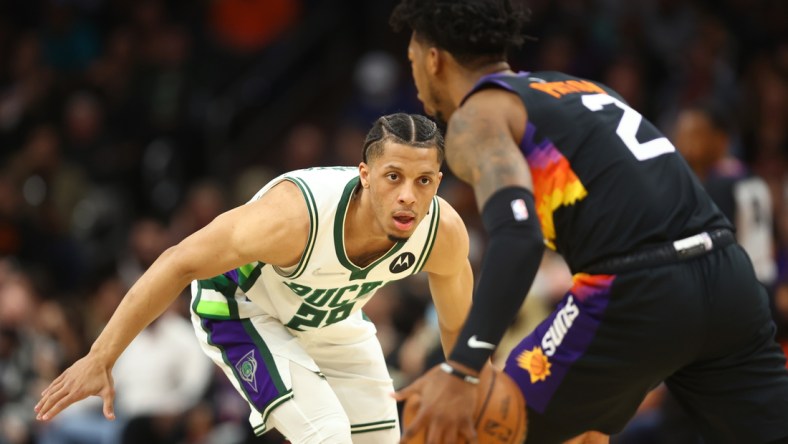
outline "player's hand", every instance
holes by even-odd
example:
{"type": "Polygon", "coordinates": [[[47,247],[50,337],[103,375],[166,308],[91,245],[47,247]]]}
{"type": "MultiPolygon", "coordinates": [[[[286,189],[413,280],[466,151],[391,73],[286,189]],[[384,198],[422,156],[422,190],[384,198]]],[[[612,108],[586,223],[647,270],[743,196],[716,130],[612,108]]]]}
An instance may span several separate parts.
{"type": "Polygon", "coordinates": [[[411,423],[404,431],[400,443],[406,443],[423,429],[426,429],[426,444],[451,444],[465,442],[473,444],[477,442],[473,416],[476,404],[477,386],[446,373],[436,366],[407,387],[394,394],[395,399],[399,401],[405,401],[415,396],[419,398],[419,408],[411,423]]]}
{"type": "Polygon", "coordinates": [[[106,365],[92,355],[88,354],[68,368],[58,377],[42,392],[42,396],[34,409],[37,415],[36,419],[42,421],[49,421],[68,406],[91,395],[100,396],[103,400],[103,414],[109,420],[115,420],[113,403],[115,394],[113,380],[111,372],[111,366],[106,365]]]}

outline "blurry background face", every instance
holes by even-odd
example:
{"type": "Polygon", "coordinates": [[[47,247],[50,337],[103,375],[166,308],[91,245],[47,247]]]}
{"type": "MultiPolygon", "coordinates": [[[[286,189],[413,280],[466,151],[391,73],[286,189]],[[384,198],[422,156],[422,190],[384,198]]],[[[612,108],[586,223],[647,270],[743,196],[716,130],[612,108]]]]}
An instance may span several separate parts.
{"type": "Polygon", "coordinates": [[[697,110],[684,110],[679,115],[676,123],[674,139],[675,145],[693,169],[697,172],[705,170],[714,164],[724,153],[727,142],[724,135],[719,130],[715,129],[707,116],[697,110]]]}

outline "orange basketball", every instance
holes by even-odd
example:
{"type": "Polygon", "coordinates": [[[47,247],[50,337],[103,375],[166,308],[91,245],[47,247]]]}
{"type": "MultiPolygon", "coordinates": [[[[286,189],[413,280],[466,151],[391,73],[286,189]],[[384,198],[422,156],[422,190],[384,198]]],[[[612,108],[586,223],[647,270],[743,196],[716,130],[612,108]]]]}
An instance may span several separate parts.
{"type": "MultiPolygon", "coordinates": [[[[481,372],[478,387],[477,403],[474,415],[476,422],[476,431],[479,444],[522,444],[525,439],[527,429],[526,418],[525,401],[516,383],[507,375],[500,370],[487,364],[481,372]]],[[[411,398],[416,402],[406,402],[403,412],[403,429],[407,427],[415,415],[418,405],[418,398],[411,398]]],[[[423,431],[407,442],[411,444],[422,444],[427,439],[423,431]]]]}

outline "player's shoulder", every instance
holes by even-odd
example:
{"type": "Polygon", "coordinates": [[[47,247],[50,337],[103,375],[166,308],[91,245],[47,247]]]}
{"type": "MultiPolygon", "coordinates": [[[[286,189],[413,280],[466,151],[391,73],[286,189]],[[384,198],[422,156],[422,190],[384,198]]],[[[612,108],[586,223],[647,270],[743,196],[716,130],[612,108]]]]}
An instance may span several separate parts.
{"type": "Polygon", "coordinates": [[[450,116],[447,137],[469,131],[480,133],[487,133],[496,128],[497,124],[526,117],[524,103],[517,94],[513,94],[512,91],[500,88],[487,88],[479,91],[468,97],[462,105],[450,116]]]}
{"type": "Polygon", "coordinates": [[[436,197],[440,210],[440,216],[435,241],[423,269],[427,273],[445,274],[456,272],[467,260],[469,252],[469,236],[463,220],[457,211],[443,198],[436,197]]]}
{"type": "Polygon", "coordinates": [[[452,245],[462,245],[468,243],[468,233],[463,219],[454,207],[447,201],[438,195],[436,198],[440,213],[438,225],[438,232],[436,241],[444,243],[449,247],[452,245]]]}
{"type": "Polygon", "coordinates": [[[290,182],[295,185],[311,207],[321,208],[327,206],[326,208],[335,207],[337,202],[341,202],[349,196],[349,188],[354,187],[358,180],[358,167],[315,167],[291,171],[282,176],[283,181],[290,182]]]}
{"type": "Polygon", "coordinates": [[[530,73],[528,77],[528,86],[527,90],[536,97],[560,99],[566,97],[570,97],[580,94],[604,94],[613,95],[622,100],[614,90],[602,82],[588,78],[580,77],[565,73],[556,71],[542,71],[530,73]]]}
{"type": "Polygon", "coordinates": [[[537,72],[498,73],[482,77],[467,96],[463,99],[462,106],[452,115],[452,120],[462,120],[486,116],[492,119],[497,119],[502,115],[511,114],[513,110],[522,109],[525,105],[538,107],[549,106],[553,102],[549,99],[560,99],[574,93],[593,93],[616,94],[613,90],[601,83],[558,71],[535,71],[537,72]]]}
{"type": "Polygon", "coordinates": [[[358,176],[358,168],[353,166],[323,166],[319,167],[314,167],[295,170],[283,174],[283,177],[288,179],[317,180],[330,180],[349,179],[358,176]]]}
{"type": "Polygon", "coordinates": [[[512,136],[518,139],[522,136],[528,115],[526,103],[516,91],[499,88],[489,88],[478,91],[468,98],[450,117],[446,135],[447,145],[470,149],[481,147],[489,148],[490,141],[502,140],[506,137],[512,136]]]}
{"type": "Polygon", "coordinates": [[[291,220],[308,220],[307,208],[305,201],[304,193],[298,183],[283,175],[279,180],[273,181],[264,189],[265,192],[258,193],[252,200],[242,207],[244,214],[251,212],[251,214],[267,214],[268,222],[273,223],[280,220],[284,221],[291,220]],[[273,208],[277,217],[271,217],[273,208]]]}
{"type": "Polygon", "coordinates": [[[441,222],[452,223],[458,223],[463,224],[462,218],[459,215],[455,208],[446,200],[440,196],[435,196],[435,201],[439,208],[440,214],[440,218],[441,222]]]}
{"type": "Polygon", "coordinates": [[[528,82],[549,82],[553,81],[576,80],[582,80],[581,78],[564,72],[558,71],[534,71],[528,73],[527,78],[528,82]]]}

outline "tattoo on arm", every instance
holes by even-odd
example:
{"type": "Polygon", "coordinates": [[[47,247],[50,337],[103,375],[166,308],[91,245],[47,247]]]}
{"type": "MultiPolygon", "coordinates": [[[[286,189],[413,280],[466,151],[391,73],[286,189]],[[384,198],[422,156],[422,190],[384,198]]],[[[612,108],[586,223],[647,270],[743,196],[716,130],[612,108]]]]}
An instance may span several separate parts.
{"type": "Polygon", "coordinates": [[[532,190],[531,175],[524,157],[507,126],[506,122],[495,121],[480,109],[469,107],[456,111],[452,117],[447,134],[447,164],[456,176],[474,188],[477,204],[481,210],[488,198],[498,190],[508,186],[521,186],[532,190]]]}

